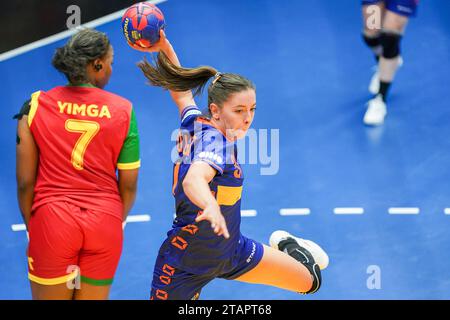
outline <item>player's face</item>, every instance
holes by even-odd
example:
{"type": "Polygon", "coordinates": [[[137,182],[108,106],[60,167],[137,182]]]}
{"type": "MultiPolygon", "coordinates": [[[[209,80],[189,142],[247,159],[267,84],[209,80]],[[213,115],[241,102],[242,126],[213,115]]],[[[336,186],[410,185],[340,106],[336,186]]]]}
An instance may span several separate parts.
{"type": "Polygon", "coordinates": [[[107,84],[108,83],[112,73],[112,67],[114,56],[114,52],[112,47],[111,45],[106,55],[101,59],[102,68],[96,75],[96,86],[100,88],[104,88],[107,84]]]}
{"type": "Polygon", "coordinates": [[[252,124],[256,108],[256,95],[255,90],[249,89],[244,91],[232,94],[224,104],[220,110],[220,118],[222,121],[228,137],[234,139],[240,139],[245,137],[246,133],[252,124]]]}

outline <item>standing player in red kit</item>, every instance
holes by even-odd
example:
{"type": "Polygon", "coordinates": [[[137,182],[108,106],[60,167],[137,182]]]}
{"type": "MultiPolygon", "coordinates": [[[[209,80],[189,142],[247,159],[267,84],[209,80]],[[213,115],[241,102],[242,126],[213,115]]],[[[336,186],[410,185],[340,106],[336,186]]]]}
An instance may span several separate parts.
{"type": "Polygon", "coordinates": [[[52,62],[54,67],[68,78],[69,85],[56,87],[48,91],[38,91],[31,95],[31,100],[26,102],[18,116],[17,163],[18,202],[29,234],[28,267],[33,299],[107,299],[112,281],[121,255],[123,235],[122,224],[134,202],[140,161],[139,154],[139,139],[135,117],[131,102],[119,96],[101,89],[107,84],[112,72],[113,49],[106,34],[90,29],[84,29],[76,34],[62,47],[57,49],[52,62]],[[74,290],[73,279],[80,279],[80,285],[74,290]]]}

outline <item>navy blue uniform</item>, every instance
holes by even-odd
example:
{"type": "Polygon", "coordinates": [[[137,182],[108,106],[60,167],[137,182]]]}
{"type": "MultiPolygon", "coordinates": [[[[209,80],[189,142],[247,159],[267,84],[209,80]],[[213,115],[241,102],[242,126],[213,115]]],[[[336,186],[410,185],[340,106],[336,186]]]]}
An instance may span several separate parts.
{"type": "Polygon", "coordinates": [[[237,147],[235,142],[228,141],[225,136],[206,119],[202,117],[198,107],[192,106],[184,109],[181,118],[181,123],[179,139],[177,143],[178,151],[178,159],[174,166],[174,179],[173,192],[176,203],[176,217],[166,239],[160,249],[155,266],[152,284],[151,299],[181,299],[185,300],[198,298],[202,287],[215,278],[235,279],[255,267],[261,259],[263,254],[263,245],[243,236],[240,232],[241,212],[241,199],[243,179],[243,174],[237,159],[237,147]],[[214,233],[209,221],[194,222],[197,216],[202,210],[189,200],[184,192],[182,184],[191,164],[196,161],[202,161],[207,163],[216,170],[216,174],[209,185],[211,191],[220,206],[221,212],[225,219],[230,236],[229,240],[214,233]]]}
{"type": "Polygon", "coordinates": [[[417,10],[417,8],[419,0],[362,0],[362,5],[370,5],[378,3],[382,1],[384,1],[387,10],[391,11],[396,13],[407,17],[416,16],[417,10]]]}

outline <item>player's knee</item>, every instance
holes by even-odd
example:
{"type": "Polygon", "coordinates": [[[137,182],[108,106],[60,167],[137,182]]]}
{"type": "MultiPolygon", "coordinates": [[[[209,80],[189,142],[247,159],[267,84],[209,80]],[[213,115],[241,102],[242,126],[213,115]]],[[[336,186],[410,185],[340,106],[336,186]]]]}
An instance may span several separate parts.
{"type": "Polygon", "coordinates": [[[362,36],[364,42],[368,47],[373,49],[374,48],[380,46],[381,42],[380,41],[380,35],[379,33],[373,34],[369,34],[363,31],[362,36]]]}
{"type": "Polygon", "coordinates": [[[383,50],[383,57],[387,59],[392,59],[398,57],[400,54],[400,44],[402,36],[402,35],[397,33],[386,31],[381,32],[380,40],[383,50]]]}

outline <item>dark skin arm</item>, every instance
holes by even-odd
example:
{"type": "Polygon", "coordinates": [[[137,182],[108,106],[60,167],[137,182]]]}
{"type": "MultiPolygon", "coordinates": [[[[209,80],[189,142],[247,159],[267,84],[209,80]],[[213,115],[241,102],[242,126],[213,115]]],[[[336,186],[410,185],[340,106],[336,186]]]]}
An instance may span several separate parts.
{"type": "Polygon", "coordinates": [[[133,169],[129,170],[118,170],[118,181],[119,191],[123,204],[123,221],[125,221],[134,203],[136,195],[137,189],[138,173],[139,169],[133,169]]]}
{"type": "Polygon", "coordinates": [[[16,170],[17,194],[20,210],[28,231],[28,226],[31,215],[31,211],[34,195],[34,188],[36,181],[39,153],[35,142],[28,125],[28,116],[23,116],[18,122],[17,133],[19,141],[16,146],[16,170]]]}

